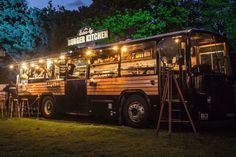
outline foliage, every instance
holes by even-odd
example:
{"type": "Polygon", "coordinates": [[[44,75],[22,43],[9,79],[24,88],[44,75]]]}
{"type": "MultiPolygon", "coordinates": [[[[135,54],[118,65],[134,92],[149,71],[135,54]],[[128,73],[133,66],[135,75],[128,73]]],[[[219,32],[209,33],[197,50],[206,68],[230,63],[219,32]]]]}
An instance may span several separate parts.
{"type": "Polygon", "coordinates": [[[74,11],[67,10],[62,6],[55,8],[50,0],[47,7],[40,10],[28,8],[25,0],[0,0],[0,43],[8,52],[25,51],[32,51],[43,46],[48,42],[46,49],[50,51],[65,49],[67,42],[67,38],[76,35],[79,29],[85,26],[92,26],[97,29],[109,29],[111,33],[111,39],[105,42],[110,42],[122,40],[129,38],[135,39],[157,34],[179,30],[187,28],[201,28],[218,32],[227,36],[230,42],[231,47],[236,48],[236,1],[220,0],[174,0],[176,1],[168,0],[118,0],[114,1],[108,0],[93,0],[93,3],[89,6],[83,6],[74,11]],[[43,30],[46,30],[46,39],[43,30]]]}
{"type": "Polygon", "coordinates": [[[154,3],[150,3],[150,6],[148,10],[141,10],[143,9],[134,10],[128,9],[123,12],[118,11],[113,15],[106,18],[105,20],[97,19],[93,24],[94,27],[99,29],[103,28],[107,28],[111,31],[112,35],[111,40],[118,40],[130,38],[135,39],[149,36],[158,34],[163,32],[170,31],[183,28],[185,25],[185,21],[189,14],[189,10],[182,7],[177,3],[172,3],[168,1],[164,1],[155,5],[154,3]]]}
{"type": "Polygon", "coordinates": [[[131,38],[129,37],[135,38],[139,38],[141,37],[150,35],[152,31],[157,28],[156,27],[153,23],[154,19],[150,12],[148,11],[139,10],[134,12],[126,10],[124,13],[118,12],[113,16],[111,16],[107,18],[103,21],[101,22],[98,18],[92,26],[97,29],[105,29],[105,28],[109,29],[109,30],[111,34],[111,40],[117,40],[131,38]]]}
{"type": "Polygon", "coordinates": [[[236,3],[235,1],[223,0],[200,0],[196,1],[190,0],[188,0],[183,3],[184,8],[189,8],[190,12],[191,11],[187,21],[189,27],[199,28],[216,32],[226,36],[229,39],[231,48],[236,48],[236,10],[236,3]]]}
{"type": "Polygon", "coordinates": [[[66,42],[68,37],[76,35],[78,30],[81,26],[78,19],[79,13],[78,11],[72,11],[66,10],[63,6],[59,6],[58,8],[53,7],[52,2],[50,0],[47,7],[42,9],[40,13],[40,17],[42,18],[43,22],[43,27],[46,31],[47,33],[48,43],[47,48],[49,51],[56,50],[60,50],[66,47],[67,42],[66,42]]]}
{"type": "Polygon", "coordinates": [[[204,0],[200,3],[202,3],[201,8],[202,13],[201,17],[204,28],[210,30],[221,33],[222,34],[227,36],[231,42],[230,42],[232,47],[236,48],[236,15],[233,11],[233,3],[227,0],[204,0]]]}
{"type": "Polygon", "coordinates": [[[20,55],[16,52],[23,51],[32,51],[41,48],[46,43],[46,39],[44,35],[43,29],[41,27],[41,22],[39,18],[39,10],[34,8],[28,8],[25,0],[0,0],[0,44],[7,52],[12,54],[13,55],[20,55]]]}

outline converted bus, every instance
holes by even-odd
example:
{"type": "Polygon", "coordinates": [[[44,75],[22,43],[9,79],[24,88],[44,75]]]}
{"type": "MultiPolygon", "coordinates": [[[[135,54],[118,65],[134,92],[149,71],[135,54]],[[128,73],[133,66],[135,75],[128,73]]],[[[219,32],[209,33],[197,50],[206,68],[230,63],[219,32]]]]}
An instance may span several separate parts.
{"type": "Polygon", "coordinates": [[[17,80],[19,97],[28,97],[31,103],[39,96],[40,98],[39,102],[41,115],[47,118],[52,118],[61,113],[73,113],[114,118],[129,126],[136,127],[141,127],[153,120],[157,120],[160,106],[160,98],[162,93],[164,81],[163,65],[161,51],[170,50],[175,53],[182,52],[183,63],[180,67],[176,66],[173,70],[178,71],[182,70],[178,79],[188,103],[189,109],[194,120],[213,120],[230,118],[235,115],[235,107],[233,102],[232,83],[228,78],[231,74],[231,70],[229,65],[228,48],[226,38],[216,33],[194,29],[186,30],[163,34],[158,35],[136,40],[129,40],[110,44],[78,49],[60,56],[47,57],[34,59],[23,62],[18,65],[20,74],[17,80]]]}

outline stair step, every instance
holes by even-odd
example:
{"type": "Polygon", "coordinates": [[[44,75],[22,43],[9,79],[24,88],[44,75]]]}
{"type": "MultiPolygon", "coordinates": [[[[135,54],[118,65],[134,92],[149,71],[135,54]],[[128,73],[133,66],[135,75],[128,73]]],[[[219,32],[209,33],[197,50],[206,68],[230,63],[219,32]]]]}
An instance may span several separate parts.
{"type": "MultiPolygon", "coordinates": [[[[177,99],[172,99],[172,102],[183,102],[181,100],[177,99]]],[[[183,101],[186,103],[187,103],[187,101],[183,101]]]]}
{"type": "MultiPolygon", "coordinates": [[[[170,102],[175,103],[181,103],[182,101],[178,99],[172,99],[172,101],[170,102]]],[[[168,102],[167,98],[165,101],[164,99],[164,102],[168,102]]],[[[187,101],[183,101],[186,103],[187,103],[187,101]]]]}
{"type": "Polygon", "coordinates": [[[179,109],[172,109],[172,112],[181,112],[181,110],[179,109]]]}
{"type": "MultiPolygon", "coordinates": [[[[186,120],[174,119],[172,119],[171,122],[178,123],[189,123],[191,121],[186,120]]],[[[168,120],[164,119],[166,120],[161,120],[161,122],[169,122],[169,120],[168,120]]]]}

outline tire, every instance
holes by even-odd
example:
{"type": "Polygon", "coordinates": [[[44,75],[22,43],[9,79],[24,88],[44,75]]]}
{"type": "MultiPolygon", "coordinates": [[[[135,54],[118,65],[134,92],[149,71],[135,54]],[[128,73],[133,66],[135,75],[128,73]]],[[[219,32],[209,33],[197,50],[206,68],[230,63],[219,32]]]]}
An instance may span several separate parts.
{"type": "Polygon", "coordinates": [[[42,101],[41,106],[41,112],[43,116],[43,117],[48,118],[54,118],[56,115],[56,107],[54,99],[50,96],[45,96],[42,101]]]}
{"type": "Polygon", "coordinates": [[[126,101],[124,105],[124,117],[126,125],[130,126],[131,127],[138,128],[145,127],[147,123],[148,119],[148,114],[149,112],[147,103],[144,98],[138,95],[131,95],[126,101]]]}

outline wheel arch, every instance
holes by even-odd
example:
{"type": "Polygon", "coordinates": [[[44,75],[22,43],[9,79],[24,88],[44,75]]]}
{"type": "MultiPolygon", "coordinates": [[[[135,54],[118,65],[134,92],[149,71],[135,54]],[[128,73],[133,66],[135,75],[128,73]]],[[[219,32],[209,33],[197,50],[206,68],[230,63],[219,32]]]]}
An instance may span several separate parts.
{"type": "Polygon", "coordinates": [[[119,124],[123,124],[124,122],[123,111],[125,102],[128,96],[135,95],[135,94],[140,96],[143,97],[146,102],[147,102],[149,110],[151,108],[151,104],[150,100],[148,96],[143,90],[137,89],[130,89],[122,91],[118,99],[118,103],[119,107],[118,105],[119,113],[119,124]]]}
{"type": "Polygon", "coordinates": [[[43,92],[40,96],[39,94],[39,103],[40,107],[41,107],[43,99],[47,96],[49,96],[53,98],[56,104],[56,100],[54,95],[52,94],[54,93],[48,92],[44,93],[43,92]]]}

